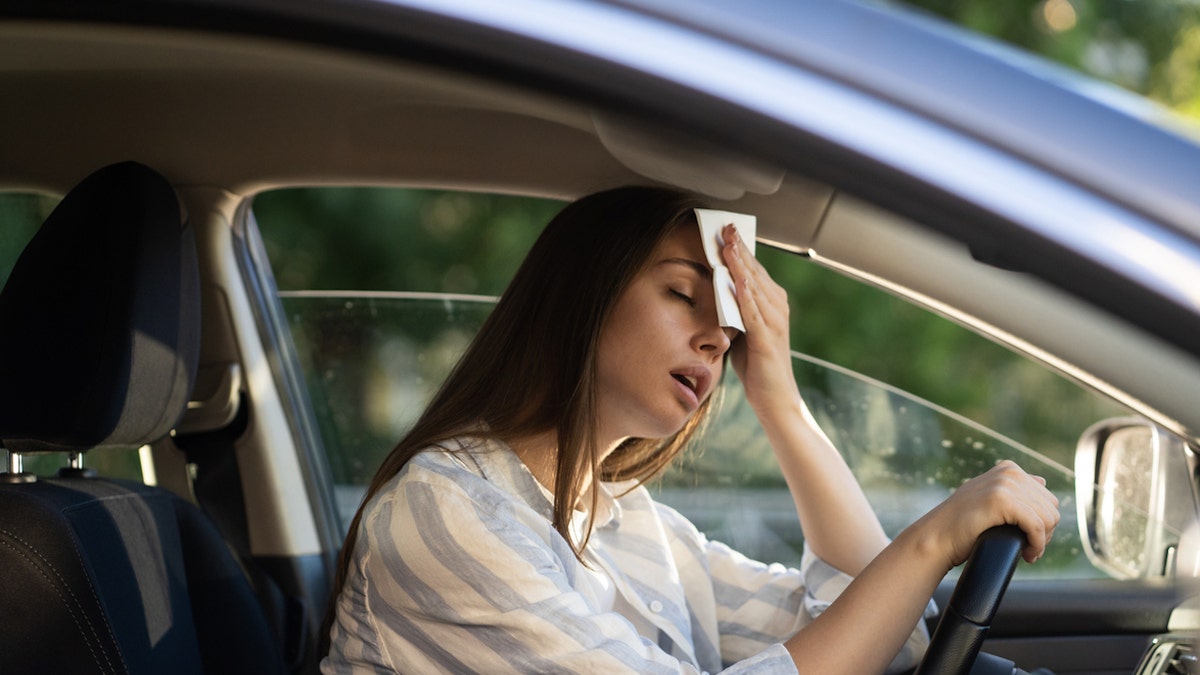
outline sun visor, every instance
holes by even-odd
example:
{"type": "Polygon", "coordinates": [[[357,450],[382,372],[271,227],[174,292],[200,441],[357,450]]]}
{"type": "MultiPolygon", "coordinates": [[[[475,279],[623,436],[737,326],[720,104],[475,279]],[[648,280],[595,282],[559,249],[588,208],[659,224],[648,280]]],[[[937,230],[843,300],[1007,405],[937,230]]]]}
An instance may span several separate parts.
{"type": "Polygon", "coordinates": [[[610,116],[593,114],[593,121],[599,140],[615,159],[631,170],[647,178],[723,200],[735,200],[747,193],[772,194],[780,188],[785,174],[784,170],[758,161],[732,155],[713,146],[659,128],[651,129],[642,125],[628,123],[610,116]]]}

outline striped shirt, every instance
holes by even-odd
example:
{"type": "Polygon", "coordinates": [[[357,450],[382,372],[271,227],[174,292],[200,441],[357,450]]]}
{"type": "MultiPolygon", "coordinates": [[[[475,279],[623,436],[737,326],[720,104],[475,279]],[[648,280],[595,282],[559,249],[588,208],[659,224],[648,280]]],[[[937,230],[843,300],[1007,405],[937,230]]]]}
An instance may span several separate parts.
{"type": "MultiPolygon", "coordinates": [[[[583,566],[551,523],[552,500],[516,455],[498,441],[476,442],[467,452],[428,451],[415,456],[365,507],[347,580],[338,598],[330,654],[321,664],[322,673],[704,673],[797,673],[783,642],[827,607],[851,579],[805,551],[800,570],[756,562],[705,536],[676,511],[654,501],[645,488],[603,483],[583,566]]],[[[912,668],[929,639],[920,624],[891,668],[896,671],[912,668]]]]}

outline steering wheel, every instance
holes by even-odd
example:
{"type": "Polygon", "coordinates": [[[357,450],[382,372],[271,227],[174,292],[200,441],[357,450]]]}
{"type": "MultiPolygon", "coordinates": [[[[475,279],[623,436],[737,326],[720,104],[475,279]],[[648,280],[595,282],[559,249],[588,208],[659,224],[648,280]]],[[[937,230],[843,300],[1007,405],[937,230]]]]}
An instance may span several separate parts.
{"type": "Polygon", "coordinates": [[[976,542],[945,610],[933,634],[925,655],[913,675],[967,675],[975,661],[1002,598],[1014,573],[1025,539],[1023,532],[1017,526],[1005,525],[991,528],[982,533],[976,542]]]}

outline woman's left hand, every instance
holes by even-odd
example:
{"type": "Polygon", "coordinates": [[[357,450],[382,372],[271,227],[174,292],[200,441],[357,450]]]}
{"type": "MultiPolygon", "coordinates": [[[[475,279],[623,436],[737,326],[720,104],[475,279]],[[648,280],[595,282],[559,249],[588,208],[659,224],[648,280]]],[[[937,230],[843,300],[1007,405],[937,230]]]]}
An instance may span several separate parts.
{"type": "Polygon", "coordinates": [[[725,244],[722,255],[734,281],[739,308],[746,330],[731,346],[731,363],[745,390],[747,401],[760,417],[778,405],[792,411],[800,400],[791,364],[789,310],[786,291],[772,279],[760,262],[746,251],[744,243],[733,225],[727,225],[722,233],[725,244]]]}

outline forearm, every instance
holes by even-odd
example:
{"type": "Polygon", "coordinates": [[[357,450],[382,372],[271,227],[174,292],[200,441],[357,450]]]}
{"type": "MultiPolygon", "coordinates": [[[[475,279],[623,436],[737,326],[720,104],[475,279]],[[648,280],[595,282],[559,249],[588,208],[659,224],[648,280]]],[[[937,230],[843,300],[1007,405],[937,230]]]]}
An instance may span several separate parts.
{"type": "Polygon", "coordinates": [[[877,517],[843,458],[820,428],[800,397],[796,395],[793,399],[761,412],[759,417],[792,495],[806,541],[813,552],[834,567],[850,575],[857,575],[887,545],[888,540],[877,517]]]}
{"type": "Polygon", "coordinates": [[[925,607],[937,584],[949,569],[949,565],[937,562],[945,559],[934,552],[934,546],[917,531],[906,531],[880,553],[854,580],[829,608],[784,644],[801,673],[837,674],[842,673],[879,673],[885,670],[920,621],[925,607]]]}
{"type": "Polygon", "coordinates": [[[749,255],[745,255],[737,230],[731,225],[725,228],[723,255],[737,286],[739,308],[746,325],[745,335],[732,346],[731,361],[745,389],[747,400],[755,411],[774,450],[794,500],[809,549],[838,569],[854,576],[886,545],[887,539],[875,515],[846,464],[813,419],[798,392],[791,367],[789,310],[786,291],[772,280],[760,263],[749,255]]]}

